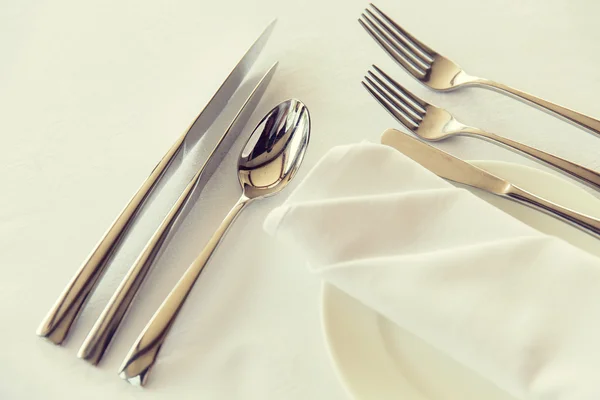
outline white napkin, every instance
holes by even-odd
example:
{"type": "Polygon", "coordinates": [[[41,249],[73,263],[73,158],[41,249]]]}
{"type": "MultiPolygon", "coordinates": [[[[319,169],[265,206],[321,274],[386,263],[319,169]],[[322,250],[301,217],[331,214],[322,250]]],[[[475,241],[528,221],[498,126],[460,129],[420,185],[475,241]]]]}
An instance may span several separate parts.
{"type": "Polygon", "coordinates": [[[484,376],[517,398],[553,400],[600,400],[600,259],[580,250],[561,240],[541,233],[515,219],[463,189],[456,188],[393,149],[380,145],[364,143],[334,148],[317,165],[283,205],[272,212],[265,221],[265,229],[277,238],[301,250],[314,273],[484,376]]]}

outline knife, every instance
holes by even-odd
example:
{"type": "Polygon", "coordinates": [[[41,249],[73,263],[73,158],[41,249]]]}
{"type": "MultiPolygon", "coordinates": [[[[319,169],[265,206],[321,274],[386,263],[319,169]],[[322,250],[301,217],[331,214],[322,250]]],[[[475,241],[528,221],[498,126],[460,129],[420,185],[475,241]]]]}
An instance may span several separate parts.
{"type": "Polygon", "coordinates": [[[600,237],[600,219],[589,216],[559,205],[535,195],[507,181],[469,163],[461,160],[449,154],[395,129],[388,129],[382,134],[381,143],[396,149],[442,178],[462,184],[468,185],[523,204],[546,213],[564,221],[596,237],[600,237]]]}
{"type": "Polygon", "coordinates": [[[237,64],[199,115],[184,134],[179,137],[144,182],[92,251],[68,284],[37,330],[37,334],[56,344],[61,344],[67,337],[71,328],[105,271],[111,257],[115,252],[138,213],[165,173],[182,152],[185,146],[201,138],[212,125],[242,82],[263,49],[274,27],[276,21],[272,21],[265,29],[237,64]]]}
{"type": "Polygon", "coordinates": [[[152,264],[169,235],[173,233],[177,222],[182,220],[189,209],[188,204],[194,204],[193,198],[200,193],[220,164],[243,129],[265,91],[277,67],[276,62],[266,73],[251,93],[228,128],[222,136],[207,160],[193,177],[160,225],[122,281],[81,346],[78,356],[94,365],[99,363],[127,312],[133,300],[152,264]]]}

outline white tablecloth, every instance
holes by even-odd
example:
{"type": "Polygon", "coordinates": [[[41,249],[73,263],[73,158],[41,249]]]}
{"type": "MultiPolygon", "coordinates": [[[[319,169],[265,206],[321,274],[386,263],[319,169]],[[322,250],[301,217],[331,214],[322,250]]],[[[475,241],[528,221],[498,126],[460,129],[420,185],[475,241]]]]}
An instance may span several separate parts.
{"type": "MultiPolygon", "coordinates": [[[[491,130],[598,169],[600,141],[591,135],[499,94],[474,88],[450,94],[431,93],[410,78],[367,36],[356,20],[367,2],[279,1],[234,2],[98,1],[5,1],[0,11],[2,61],[0,65],[1,144],[0,149],[0,329],[0,399],[129,399],[180,398],[241,399],[347,399],[331,367],[321,333],[319,309],[320,282],[302,264],[271,244],[261,225],[267,212],[282,201],[284,194],[252,205],[239,219],[194,290],[162,350],[146,390],[134,389],[115,375],[128,348],[151,315],[239,195],[234,163],[242,143],[238,143],[158,262],[103,363],[97,369],[76,358],[76,351],[123,275],[198,165],[190,157],[143,215],[63,347],[53,346],[35,336],[35,329],[65,284],[164,152],[201,109],[255,37],[272,18],[279,17],[278,25],[257,68],[279,59],[280,67],[268,92],[249,125],[254,125],[273,105],[292,96],[301,99],[310,109],[313,125],[311,144],[299,180],[331,146],[365,140],[377,141],[385,128],[398,126],[360,86],[360,78],[374,62],[420,96],[452,111],[463,122],[491,130]]],[[[600,3],[547,0],[480,1],[474,0],[411,2],[381,0],[377,5],[432,47],[454,59],[473,74],[495,79],[598,117],[595,105],[600,86],[597,19],[600,3]]],[[[495,159],[539,166],[531,161],[494,145],[462,137],[438,146],[466,159],[495,159]]]]}

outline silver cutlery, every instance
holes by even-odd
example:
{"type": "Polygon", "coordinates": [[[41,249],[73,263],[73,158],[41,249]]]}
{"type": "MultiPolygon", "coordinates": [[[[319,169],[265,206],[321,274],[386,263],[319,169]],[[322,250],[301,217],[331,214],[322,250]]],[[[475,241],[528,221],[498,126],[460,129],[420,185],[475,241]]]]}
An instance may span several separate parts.
{"type": "Polygon", "coordinates": [[[240,133],[256,107],[267,87],[276,69],[277,62],[266,73],[254,89],[206,161],[192,179],[130,269],[98,319],[79,350],[78,356],[94,365],[98,364],[109,345],[159,251],[168,236],[172,231],[176,222],[184,218],[182,211],[186,209],[186,205],[192,203],[192,197],[199,194],[218,167],[240,133]]]}
{"type": "Polygon", "coordinates": [[[442,91],[448,91],[467,86],[476,86],[491,89],[510,96],[548,112],[578,127],[600,136],[600,124],[599,120],[500,83],[467,74],[461,67],[448,58],[441,55],[414,37],[374,5],[370,3],[371,11],[368,7],[358,21],[384,50],[411,75],[424,85],[432,89],[442,91]]]}
{"type": "Polygon", "coordinates": [[[275,25],[273,20],[266,28],[237,64],[206,106],[184,134],[180,136],[161,160],[104,235],[64,290],[37,330],[37,334],[56,344],[62,344],[79,314],[103,275],[110,259],[122,240],[138,213],[165,173],[181,153],[186,143],[199,140],[214,122],[243,80],[263,49],[275,25]]]}
{"type": "Polygon", "coordinates": [[[447,111],[426,102],[410,92],[374,64],[374,71],[369,71],[362,84],[389,113],[393,116],[407,129],[423,139],[430,141],[437,141],[458,135],[475,137],[497,143],[518,151],[539,160],[560,171],[564,172],[595,189],[600,190],[600,173],[518,142],[459,122],[447,111]]]}
{"type": "Polygon", "coordinates": [[[282,190],[295,175],[302,162],[308,144],[310,133],[310,119],[308,110],[304,104],[297,100],[292,99],[282,103],[269,112],[257,126],[242,151],[238,163],[238,177],[243,193],[199,255],[190,266],[153,316],[130,350],[124,361],[119,373],[122,378],[133,384],[143,386],[156,359],[159,351],[182,306],[196,281],[229,228],[242,210],[252,201],[276,194],[282,190]]]}
{"type": "Polygon", "coordinates": [[[442,178],[477,188],[505,198],[519,202],[567,222],[596,237],[600,237],[600,219],[595,218],[564,207],[535,195],[509,182],[471,164],[461,160],[449,154],[395,129],[387,129],[382,136],[381,143],[392,147],[396,149],[442,178]]]}

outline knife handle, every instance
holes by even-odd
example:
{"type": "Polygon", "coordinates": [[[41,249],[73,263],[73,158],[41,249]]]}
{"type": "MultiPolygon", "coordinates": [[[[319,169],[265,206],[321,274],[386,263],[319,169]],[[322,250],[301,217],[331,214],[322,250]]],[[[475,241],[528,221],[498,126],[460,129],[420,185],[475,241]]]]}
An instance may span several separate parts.
{"type": "Polygon", "coordinates": [[[600,219],[574,211],[574,210],[566,208],[537,196],[512,184],[505,194],[505,196],[523,203],[529,206],[547,213],[560,219],[596,237],[600,238],[600,219]]]}
{"type": "Polygon", "coordinates": [[[162,176],[181,149],[187,132],[178,139],[164,156],[107,231],[63,291],[37,330],[37,334],[58,345],[65,340],[74,322],[104,273],[109,260],[123,238],[125,233],[162,176]]]}
{"type": "Polygon", "coordinates": [[[195,174],[147,244],[120,284],[84,341],[77,356],[95,365],[99,363],[126,314],[161,248],[192,195],[202,173],[202,169],[195,174]]]}
{"type": "Polygon", "coordinates": [[[470,135],[481,137],[488,140],[496,142],[525,154],[546,163],[553,168],[568,174],[572,177],[589,186],[596,190],[600,190],[600,173],[569,161],[518,142],[498,135],[475,128],[470,127],[466,127],[465,132],[470,135]]]}

